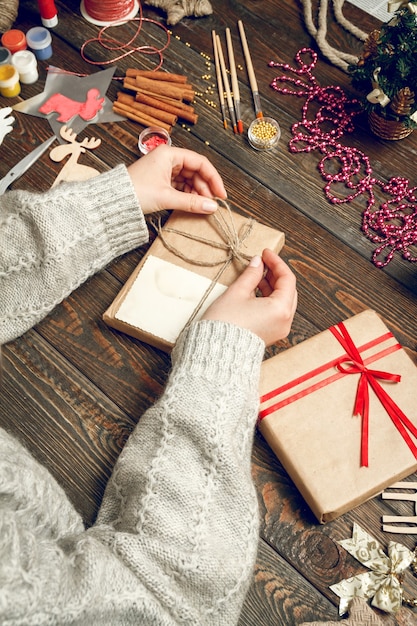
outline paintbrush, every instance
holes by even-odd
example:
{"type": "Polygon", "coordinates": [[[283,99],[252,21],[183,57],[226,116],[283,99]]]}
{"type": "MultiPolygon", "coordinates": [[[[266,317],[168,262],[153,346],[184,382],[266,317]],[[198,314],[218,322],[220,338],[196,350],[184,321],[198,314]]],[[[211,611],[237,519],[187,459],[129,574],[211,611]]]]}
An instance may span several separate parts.
{"type": "Polygon", "coordinates": [[[229,61],[229,65],[231,77],[232,91],[235,111],[237,122],[237,129],[239,133],[243,133],[243,122],[241,118],[240,105],[240,95],[238,82],[235,61],[233,46],[230,29],[226,27],[226,37],[228,52],[229,61]]]}
{"type": "Polygon", "coordinates": [[[228,106],[229,112],[232,122],[234,132],[237,133],[237,125],[235,112],[232,99],[230,87],[225,64],[223,52],[220,39],[218,35],[216,35],[216,39],[218,48],[219,59],[223,82],[226,94],[226,98],[228,106]]]}
{"type": "Polygon", "coordinates": [[[219,60],[218,48],[216,38],[216,34],[215,30],[212,30],[213,48],[216,74],[220,105],[222,114],[224,128],[227,129],[226,111],[225,104],[224,90],[219,60]]]}
{"type": "Polygon", "coordinates": [[[254,72],[251,58],[247,42],[243,24],[241,20],[239,20],[238,25],[247,68],[249,80],[255,107],[256,118],[262,118],[263,115],[261,107],[260,98],[258,87],[254,72]]]}

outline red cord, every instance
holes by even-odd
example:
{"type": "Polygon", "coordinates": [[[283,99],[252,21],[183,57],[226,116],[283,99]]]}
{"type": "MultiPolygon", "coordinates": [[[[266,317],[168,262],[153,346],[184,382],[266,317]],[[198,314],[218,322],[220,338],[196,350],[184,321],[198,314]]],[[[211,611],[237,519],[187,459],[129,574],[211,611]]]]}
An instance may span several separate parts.
{"type": "MultiPolygon", "coordinates": [[[[161,23],[151,19],[142,17],[142,7],[139,1],[139,17],[127,20],[120,19],[112,24],[102,27],[97,37],[89,39],[81,46],[80,53],[83,59],[89,63],[95,65],[107,65],[116,62],[136,52],[152,55],[157,54],[159,58],[159,62],[155,70],[159,69],[163,63],[163,54],[170,42],[170,31],[161,23]],[[140,33],[145,22],[153,24],[162,29],[166,35],[166,43],[159,49],[153,46],[145,45],[135,46],[134,43],[140,33]],[[124,51],[118,56],[108,61],[93,61],[85,56],[85,48],[91,43],[97,43],[107,50],[116,51],[124,51]],[[134,33],[127,42],[123,42],[115,38],[105,35],[108,28],[116,27],[119,28],[124,25],[129,25],[135,22],[137,23],[134,33]]],[[[98,6],[102,7],[111,4],[113,8],[120,5],[127,6],[127,2],[122,0],[107,0],[107,3],[100,0],[89,0],[88,4],[95,4],[96,11],[98,6]]],[[[103,20],[103,15],[100,10],[100,21],[108,21],[107,18],[103,20]]],[[[90,16],[90,5],[87,11],[90,16]]],[[[130,11],[132,7],[132,3],[130,3],[130,11]]]]}

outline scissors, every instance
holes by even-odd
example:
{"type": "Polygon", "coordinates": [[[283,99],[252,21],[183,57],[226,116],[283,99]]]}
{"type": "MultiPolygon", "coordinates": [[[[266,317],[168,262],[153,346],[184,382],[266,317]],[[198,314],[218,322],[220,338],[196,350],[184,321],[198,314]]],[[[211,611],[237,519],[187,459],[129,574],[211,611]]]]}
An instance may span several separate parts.
{"type": "Polygon", "coordinates": [[[53,135],[33,150],[15,165],[0,181],[0,195],[4,194],[10,184],[23,175],[50,146],[57,137],[53,135]]]}

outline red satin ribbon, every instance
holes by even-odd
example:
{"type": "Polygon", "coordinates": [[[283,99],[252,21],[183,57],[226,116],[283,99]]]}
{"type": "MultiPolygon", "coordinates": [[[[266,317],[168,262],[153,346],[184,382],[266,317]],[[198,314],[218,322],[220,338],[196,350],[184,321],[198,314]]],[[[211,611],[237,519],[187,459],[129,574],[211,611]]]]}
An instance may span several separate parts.
{"type": "MultiPolygon", "coordinates": [[[[356,395],[354,409],[354,415],[360,415],[362,420],[361,435],[361,466],[369,466],[369,385],[371,386],[379,400],[384,407],[395,426],[400,433],[417,460],[417,446],[411,438],[409,432],[417,439],[417,429],[391,398],[381,385],[378,379],[393,382],[398,382],[402,379],[400,375],[367,368],[368,363],[384,355],[380,353],[364,361],[343,323],[339,323],[329,329],[345,350],[346,354],[342,357],[301,377],[279,389],[274,390],[266,394],[261,399],[261,403],[269,399],[322,371],[329,366],[335,366],[339,373],[331,376],[326,380],[312,385],[308,388],[267,408],[260,412],[260,419],[286,405],[334,381],[347,374],[360,374],[356,395]]],[[[401,345],[397,344],[383,352],[389,353],[396,349],[400,349],[401,345]]],[[[379,339],[384,339],[393,335],[389,334],[379,339]]],[[[380,343],[379,340],[370,343],[380,343]]]]}
{"type": "Polygon", "coordinates": [[[417,429],[390,397],[380,383],[378,379],[396,382],[401,381],[401,376],[367,368],[364,363],[358,350],[343,323],[329,328],[332,333],[346,351],[347,356],[342,358],[337,365],[338,370],[346,374],[360,374],[353,413],[362,417],[361,442],[361,466],[369,466],[369,385],[370,385],[396,427],[417,459],[417,447],[411,439],[407,429],[417,438],[417,429]],[[349,364],[344,367],[344,363],[349,364]]]}

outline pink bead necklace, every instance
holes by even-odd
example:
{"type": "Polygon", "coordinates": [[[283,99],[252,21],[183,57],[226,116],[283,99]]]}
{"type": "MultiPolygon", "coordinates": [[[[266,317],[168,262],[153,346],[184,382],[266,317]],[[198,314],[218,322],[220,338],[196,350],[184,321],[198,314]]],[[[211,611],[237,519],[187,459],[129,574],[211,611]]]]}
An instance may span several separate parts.
{"type": "Polygon", "coordinates": [[[391,261],[395,253],[401,254],[404,259],[411,262],[417,262],[417,251],[412,252],[410,248],[417,244],[417,187],[411,187],[407,179],[400,177],[393,177],[386,183],[374,177],[369,158],[361,151],[355,148],[343,145],[338,141],[344,134],[353,131],[353,118],[361,112],[358,101],[354,99],[348,99],[342,88],[338,86],[320,87],[313,74],[318,58],[317,52],[309,48],[303,48],[297,52],[295,59],[300,68],[281,63],[269,62],[270,67],[281,68],[294,76],[283,75],[273,79],[270,86],[277,92],[306,98],[302,111],[302,120],[292,125],[292,137],[289,143],[290,152],[310,152],[317,149],[323,156],[317,166],[325,182],[324,192],[329,201],[333,204],[349,203],[360,196],[366,197],[366,208],[362,215],[362,229],[367,238],[377,245],[372,254],[372,261],[378,268],[385,267],[391,261]],[[389,197],[385,202],[378,202],[375,196],[376,189],[389,197]],[[310,55],[310,62],[306,63],[302,60],[302,55],[310,55]],[[278,83],[284,83],[291,86],[282,87],[278,83]]]}

